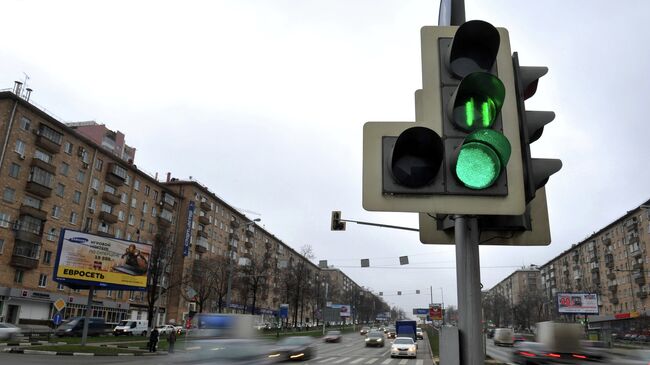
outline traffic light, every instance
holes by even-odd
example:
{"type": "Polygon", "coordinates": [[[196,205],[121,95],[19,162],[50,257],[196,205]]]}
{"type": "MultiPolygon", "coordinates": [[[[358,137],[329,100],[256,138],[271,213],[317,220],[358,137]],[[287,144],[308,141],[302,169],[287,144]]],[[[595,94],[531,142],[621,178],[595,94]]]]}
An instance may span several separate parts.
{"type": "Polygon", "coordinates": [[[525,211],[522,160],[511,156],[520,156],[520,140],[513,70],[508,35],[505,29],[497,29],[487,22],[477,20],[467,22],[459,27],[422,27],[422,46],[423,88],[416,92],[416,122],[371,122],[364,124],[364,175],[363,205],[366,210],[421,212],[452,214],[521,214],[525,211]]]}
{"type": "Polygon", "coordinates": [[[346,227],[346,222],[342,222],[341,219],[341,212],[339,211],[332,211],[331,218],[331,230],[334,231],[345,231],[346,227]]]}

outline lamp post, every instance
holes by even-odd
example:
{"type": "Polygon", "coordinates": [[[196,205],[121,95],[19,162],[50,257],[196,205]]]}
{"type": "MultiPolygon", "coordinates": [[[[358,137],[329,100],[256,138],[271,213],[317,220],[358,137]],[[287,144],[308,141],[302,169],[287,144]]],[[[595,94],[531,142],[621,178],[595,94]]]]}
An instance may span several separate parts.
{"type": "MultiPolygon", "coordinates": [[[[228,280],[227,285],[226,304],[226,308],[230,310],[232,295],[232,276],[233,268],[232,247],[234,246],[235,236],[233,236],[230,243],[228,251],[228,280]]],[[[245,233],[245,229],[249,226],[261,220],[260,218],[257,218],[252,221],[246,223],[242,225],[242,237],[245,233]]]]}

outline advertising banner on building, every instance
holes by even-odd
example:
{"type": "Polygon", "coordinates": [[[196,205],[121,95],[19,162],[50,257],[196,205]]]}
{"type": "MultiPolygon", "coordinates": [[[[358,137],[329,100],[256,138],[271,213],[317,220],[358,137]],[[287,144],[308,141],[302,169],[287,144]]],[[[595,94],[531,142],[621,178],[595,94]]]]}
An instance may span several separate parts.
{"type": "Polygon", "coordinates": [[[331,307],[337,309],[339,309],[340,315],[340,317],[350,317],[351,315],[351,307],[350,305],[338,304],[332,304],[331,307]]]}
{"type": "Polygon", "coordinates": [[[60,236],[54,272],[53,280],[62,283],[78,287],[85,287],[92,286],[108,288],[119,288],[129,290],[146,290],[148,270],[152,245],[95,235],[71,230],[63,229],[60,236]]]}
{"type": "Polygon", "coordinates": [[[558,293],[557,295],[558,313],[563,314],[599,314],[598,301],[597,294],[591,293],[558,293]]]}
{"type": "Polygon", "coordinates": [[[189,202],[188,214],[186,224],[186,230],[184,236],[183,256],[186,257],[189,255],[192,227],[193,218],[195,207],[194,200],[189,202]]]}
{"type": "Polygon", "coordinates": [[[443,313],[442,304],[437,304],[435,303],[430,305],[429,309],[429,313],[428,313],[430,320],[442,320],[443,318],[443,313]]]}

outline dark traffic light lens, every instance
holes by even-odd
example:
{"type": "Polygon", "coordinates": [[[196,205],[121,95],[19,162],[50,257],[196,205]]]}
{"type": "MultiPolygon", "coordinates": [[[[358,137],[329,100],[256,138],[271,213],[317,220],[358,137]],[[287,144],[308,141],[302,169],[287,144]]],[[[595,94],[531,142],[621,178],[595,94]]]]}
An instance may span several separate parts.
{"type": "Polygon", "coordinates": [[[434,131],[428,128],[422,127],[413,127],[402,132],[395,142],[391,159],[391,170],[395,179],[402,185],[413,188],[417,188],[425,186],[431,183],[437,175],[441,165],[444,153],[443,145],[441,137],[434,131]]]}

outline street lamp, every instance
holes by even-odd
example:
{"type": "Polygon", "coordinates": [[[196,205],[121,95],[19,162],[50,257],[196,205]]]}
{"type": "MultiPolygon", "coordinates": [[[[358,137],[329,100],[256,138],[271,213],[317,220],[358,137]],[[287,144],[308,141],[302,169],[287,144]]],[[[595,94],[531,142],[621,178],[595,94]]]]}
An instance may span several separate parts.
{"type": "MultiPolygon", "coordinates": [[[[226,304],[226,308],[230,310],[232,295],[232,277],[233,267],[232,248],[234,245],[235,238],[234,234],[230,241],[228,252],[228,280],[227,285],[226,304]]],[[[259,217],[253,220],[246,223],[242,225],[242,236],[244,235],[247,227],[261,220],[259,217]]]]}

